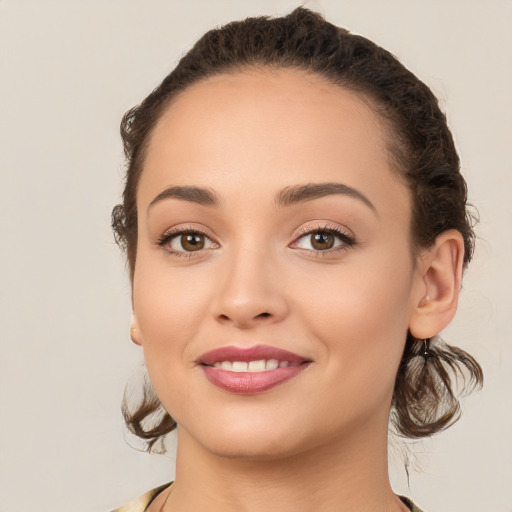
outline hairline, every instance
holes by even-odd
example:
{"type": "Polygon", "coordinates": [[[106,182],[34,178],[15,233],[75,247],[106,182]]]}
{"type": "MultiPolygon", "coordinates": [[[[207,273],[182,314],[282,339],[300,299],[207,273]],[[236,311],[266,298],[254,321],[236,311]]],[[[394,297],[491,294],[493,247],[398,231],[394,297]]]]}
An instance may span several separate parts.
{"type": "Polygon", "coordinates": [[[133,244],[133,264],[129,262],[132,283],[137,255],[138,227],[138,217],[137,194],[145,163],[155,130],[163,118],[181,96],[192,88],[210,82],[221,80],[223,76],[229,76],[255,73],[289,70],[294,70],[302,73],[304,77],[319,78],[326,83],[339,87],[353,94],[373,113],[382,135],[383,145],[388,157],[388,162],[393,178],[406,187],[411,199],[410,205],[411,213],[409,232],[411,259],[415,267],[421,248],[416,242],[414,235],[414,224],[415,214],[411,185],[407,179],[404,158],[406,151],[403,139],[398,129],[390,118],[386,115],[384,106],[374,94],[366,88],[347,79],[333,77],[331,73],[323,73],[315,68],[292,63],[267,63],[254,60],[254,62],[225,66],[199,77],[177,90],[167,98],[157,107],[155,119],[146,136],[142,142],[135,162],[136,178],[133,188],[136,223],[133,244]]]}

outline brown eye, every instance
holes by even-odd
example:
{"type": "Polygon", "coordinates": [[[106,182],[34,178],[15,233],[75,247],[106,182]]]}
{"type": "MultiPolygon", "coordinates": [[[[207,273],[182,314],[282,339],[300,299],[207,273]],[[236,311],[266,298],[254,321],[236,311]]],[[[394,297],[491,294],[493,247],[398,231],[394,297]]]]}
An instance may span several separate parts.
{"type": "Polygon", "coordinates": [[[294,242],[293,247],[318,253],[325,252],[329,254],[334,252],[338,249],[345,249],[354,245],[355,241],[352,236],[339,229],[332,227],[313,229],[302,233],[304,234],[294,242]]]}
{"type": "Polygon", "coordinates": [[[192,253],[206,251],[210,249],[214,249],[219,248],[219,245],[212,241],[209,236],[202,232],[185,228],[165,233],[156,243],[169,254],[177,256],[192,255],[192,253]]]}
{"type": "Polygon", "coordinates": [[[319,250],[325,250],[330,249],[334,246],[335,242],[335,236],[330,233],[315,233],[310,235],[311,237],[311,245],[314,249],[319,250]]]}
{"type": "Polygon", "coordinates": [[[189,233],[178,236],[171,241],[171,248],[178,250],[183,250],[189,252],[197,251],[203,249],[205,245],[205,236],[201,234],[197,233],[189,233]]]}

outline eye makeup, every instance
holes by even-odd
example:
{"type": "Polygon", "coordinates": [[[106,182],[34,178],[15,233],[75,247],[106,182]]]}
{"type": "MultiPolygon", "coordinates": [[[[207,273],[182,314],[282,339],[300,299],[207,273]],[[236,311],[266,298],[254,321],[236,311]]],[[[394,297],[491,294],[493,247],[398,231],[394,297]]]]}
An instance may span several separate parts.
{"type": "MultiPolygon", "coordinates": [[[[303,226],[294,236],[294,240],[288,247],[295,250],[300,250],[316,257],[331,256],[340,252],[345,251],[357,243],[353,235],[339,227],[324,223],[313,226],[303,226]]],[[[203,255],[205,251],[219,248],[219,244],[212,240],[211,236],[202,230],[192,226],[179,226],[168,230],[154,243],[171,256],[191,258],[203,255]]]]}
{"type": "Polygon", "coordinates": [[[297,247],[299,242],[305,238],[310,237],[310,241],[311,249],[304,247],[298,247],[299,249],[304,250],[317,257],[327,256],[335,254],[348,249],[356,244],[355,236],[337,226],[324,223],[313,226],[303,226],[296,235],[295,240],[290,247],[297,247]]]}
{"type": "Polygon", "coordinates": [[[179,226],[168,230],[154,243],[159,247],[172,256],[192,258],[198,253],[202,253],[206,250],[214,249],[220,246],[211,240],[210,236],[204,231],[192,226],[179,226]],[[183,249],[181,250],[172,245],[177,241],[183,249]]]}

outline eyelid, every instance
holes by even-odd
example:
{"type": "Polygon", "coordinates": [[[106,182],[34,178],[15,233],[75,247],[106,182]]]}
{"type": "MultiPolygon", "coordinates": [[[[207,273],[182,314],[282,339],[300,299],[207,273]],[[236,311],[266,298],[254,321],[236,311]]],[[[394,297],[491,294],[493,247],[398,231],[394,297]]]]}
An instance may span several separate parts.
{"type": "Polygon", "coordinates": [[[176,250],[164,247],[172,240],[180,235],[189,234],[198,234],[203,236],[212,242],[215,246],[219,247],[220,246],[210,234],[205,230],[192,225],[179,226],[173,227],[166,230],[154,243],[159,247],[166,251],[169,254],[180,257],[193,257],[197,254],[198,255],[212,248],[201,249],[197,251],[184,251],[176,250]]]}
{"type": "MultiPolygon", "coordinates": [[[[172,256],[185,257],[196,257],[213,248],[219,248],[220,244],[215,239],[207,230],[191,225],[180,225],[166,230],[154,243],[159,247],[172,256]],[[215,247],[204,248],[196,251],[175,250],[165,246],[176,237],[185,234],[198,234],[207,238],[215,247]]],[[[295,233],[293,242],[288,246],[294,248],[298,241],[308,235],[316,233],[326,233],[331,234],[338,238],[342,243],[338,246],[330,249],[318,250],[299,248],[302,251],[310,252],[316,256],[325,256],[345,250],[357,243],[356,239],[350,230],[339,226],[317,221],[316,225],[309,225],[303,226],[295,233]]]]}
{"type": "Polygon", "coordinates": [[[340,251],[346,250],[350,247],[356,245],[357,241],[355,237],[348,229],[335,225],[328,224],[324,222],[325,223],[318,223],[314,226],[304,226],[294,235],[294,240],[290,246],[291,248],[298,243],[298,241],[308,235],[316,233],[327,233],[336,236],[342,243],[338,246],[330,249],[322,250],[303,249],[299,248],[301,250],[312,253],[316,256],[331,255],[340,251]]]}
{"type": "Polygon", "coordinates": [[[316,221],[316,225],[310,225],[302,226],[299,230],[294,236],[295,241],[296,240],[308,234],[319,232],[330,232],[337,233],[344,237],[355,241],[355,237],[350,230],[334,224],[330,224],[326,221],[316,221]]]}

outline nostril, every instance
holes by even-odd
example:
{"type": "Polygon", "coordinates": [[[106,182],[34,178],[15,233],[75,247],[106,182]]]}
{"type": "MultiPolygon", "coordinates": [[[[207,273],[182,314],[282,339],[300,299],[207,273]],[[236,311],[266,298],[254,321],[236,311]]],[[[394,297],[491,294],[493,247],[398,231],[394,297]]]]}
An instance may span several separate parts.
{"type": "Polygon", "coordinates": [[[217,320],[223,323],[229,322],[233,322],[240,327],[244,326],[246,327],[250,326],[254,322],[262,321],[268,318],[274,318],[274,314],[269,312],[263,312],[259,314],[254,315],[249,312],[240,312],[235,311],[232,315],[224,313],[222,313],[217,316],[217,320]]]}

